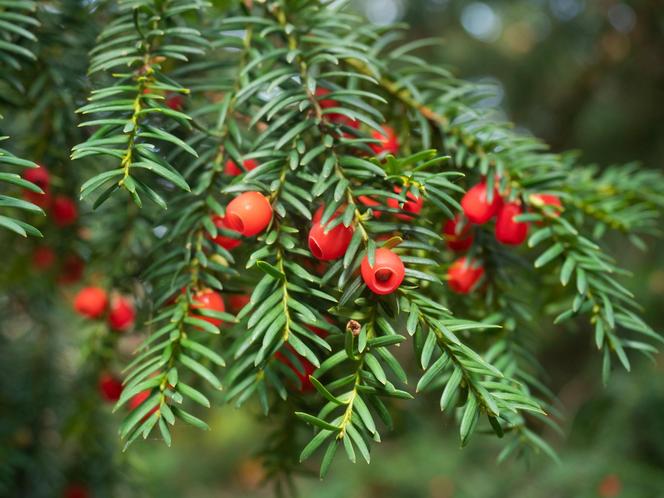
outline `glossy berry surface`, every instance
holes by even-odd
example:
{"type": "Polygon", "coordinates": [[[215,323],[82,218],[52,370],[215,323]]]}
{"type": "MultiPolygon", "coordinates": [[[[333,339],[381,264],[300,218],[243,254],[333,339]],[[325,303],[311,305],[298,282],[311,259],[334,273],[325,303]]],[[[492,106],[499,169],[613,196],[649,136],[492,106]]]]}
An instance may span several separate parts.
{"type": "Polygon", "coordinates": [[[230,159],[226,161],[224,169],[224,173],[230,176],[237,176],[246,172],[250,171],[254,169],[259,165],[257,161],[253,159],[244,160],[242,164],[244,169],[240,168],[234,161],[230,159]]]}
{"type": "Polygon", "coordinates": [[[476,260],[468,260],[465,256],[452,263],[447,272],[448,284],[451,290],[460,294],[467,294],[473,291],[484,274],[484,267],[476,260]]]}
{"type": "Polygon", "coordinates": [[[108,319],[109,324],[112,329],[116,331],[123,331],[129,329],[134,325],[135,317],[135,310],[131,300],[123,296],[116,296],[111,299],[111,304],[108,319]]]}
{"type": "Polygon", "coordinates": [[[520,245],[526,240],[528,232],[529,224],[525,222],[519,222],[514,220],[515,217],[523,214],[523,210],[520,204],[513,202],[503,204],[498,214],[495,227],[495,234],[496,238],[500,243],[508,245],[520,245]]]}
{"type": "Polygon", "coordinates": [[[75,297],[74,302],[74,308],[77,313],[85,317],[92,319],[98,318],[104,314],[108,303],[107,294],[103,289],[96,287],[87,287],[80,290],[75,297]]]}
{"type": "Polygon", "coordinates": [[[466,217],[471,223],[478,224],[483,224],[487,222],[496,215],[502,203],[502,201],[497,189],[494,189],[492,200],[489,200],[487,185],[484,181],[474,186],[466,192],[461,201],[462,208],[466,217]]]}
{"type": "Polygon", "coordinates": [[[442,231],[444,240],[449,248],[450,249],[457,252],[462,252],[467,250],[472,246],[474,239],[471,225],[461,214],[457,214],[453,219],[449,219],[444,222],[442,231]]]}
{"type": "MultiPolygon", "coordinates": [[[[402,211],[404,213],[396,213],[395,216],[400,219],[407,221],[412,220],[414,216],[420,212],[423,206],[423,199],[421,196],[417,196],[409,191],[406,196],[406,201],[402,203],[398,200],[391,197],[387,199],[387,206],[393,209],[402,211]]],[[[396,186],[393,191],[398,194],[402,193],[402,188],[396,186]]]]}
{"type": "Polygon", "coordinates": [[[376,155],[387,154],[397,155],[399,150],[399,142],[394,129],[388,126],[383,126],[382,133],[376,130],[372,131],[371,136],[380,142],[368,144],[376,155]]]}
{"type": "Polygon", "coordinates": [[[388,249],[380,248],[375,251],[375,258],[373,268],[369,263],[368,256],[365,256],[361,264],[361,274],[364,281],[368,288],[375,294],[384,295],[394,292],[401,284],[405,276],[405,267],[400,257],[388,249]]]}
{"type": "Polygon", "coordinates": [[[320,221],[325,207],[320,206],[313,218],[313,223],[308,235],[308,243],[310,251],[315,258],[326,261],[338,259],[345,254],[353,236],[354,230],[352,226],[346,227],[341,223],[329,230],[326,229],[331,223],[340,213],[338,211],[324,226],[320,221]]]}
{"type": "Polygon", "coordinates": [[[215,215],[212,220],[217,229],[230,231],[237,235],[237,238],[225,235],[220,232],[218,232],[217,236],[211,239],[212,241],[228,250],[231,250],[241,245],[240,233],[232,229],[225,216],[215,215]]]}
{"type": "MultiPolygon", "coordinates": [[[[209,289],[204,289],[195,294],[193,298],[191,308],[194,309],[200,309],[221,312],[225,312],[225,305],[222,296],[216,291],[209,289]]],[[[223,321],[221,319],[208,316],[199,315],[191,313],[191,317],[203,320],[217,327],[219,327],[223,321]]]]}
{"type": "Polygon", "coordinates": [[[98,383],[98,386],[100,393],[105,400],[109,402],[116,402],[120,398],[123,388],[121,380],[108,373],[101,373],[98,383]]]}
{"type": "Polygon", "coordinates": [[[61,227],[65,227],[74,224],[78,217],[78,208],[75,202],[71,198],[60,195],[61,196],[56,196],[52,203],[51,210],[52,217],[55,224],[61,227]]]}
{"type": "Polygon", "coordinates": [[[258,192],[245,192],[233,199],[228,205],[226,209],[226,219],[232,229],[239,232],[246,237],[250,237],[262,232],[268,227],[272,218],[272,208],[267,198],[262,194],[258,192]]]}

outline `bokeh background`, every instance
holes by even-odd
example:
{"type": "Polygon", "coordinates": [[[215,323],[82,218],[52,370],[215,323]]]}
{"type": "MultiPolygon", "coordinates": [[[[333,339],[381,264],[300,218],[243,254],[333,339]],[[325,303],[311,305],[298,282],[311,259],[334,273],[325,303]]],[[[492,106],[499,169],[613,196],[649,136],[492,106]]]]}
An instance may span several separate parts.
{"type": "MultiPolygon", "coordinates": [[[[495,106],[522,131],[542,137],[557,151],[577,149],[585,162],[607,165],[638,160],[647,168],[661,168],[664,163],[664,4],[659,0],[493,0],[485,2],[462,0],[356,0],[354,6],[375,23],[408,22],[412,38],[431,37],[443,39],[442,45],[423,49],[432,63],[451,68],[460,77],[495,85],[495,97],[485,104],[495,106]]],[[[373,464],[351,465],[338,458],[328,479],[297,478],[302,497],[386,498],[541,498],[664,498],[664,358],[659,354],[655,363],[635,360],[631,374],[616,370],[607,386],[601,385],[599,360],[581,323],[576,331],[562,331],[547,325],[548,318],[541,319],[545,339],[537,353],[547,372],[550,386],[560,399],[561,433],[543,427],[541,434],[558,452],[559,463],[542,454],[497,463],[501,445],[491,437],[476,436],[469,446],[461,450],[452,421],[434,416],[435,400],[419,400],[410,404],[408,415],[397,419],[397,430],[373,450],[373,464]]],[[[5,488],[9,496],[60,496],[58,489],[73,481],[83,480],[94,496],[144,496],[204,498],[272,496],[272,489],[262,485],[263,471],[256,453],[269,435],[269,428],[251,410],[213,409],[210,413],[212,431],[205,433],[180,425],[171,451],[153,440],[119,453],[110,408],[103,408],[103,422],[90,427],[84,413],[74,413],[71,380],[81,365],[80,350],[84,335],[72,330],[75,319],[70,315],[54,320],[18,324],[0,317],[0,333],[11,339],[0,351],[0,412],[12,410],[14,423],[0,423],[0,495],[5,488]],[[79,468],[60,465],[79,450],[70,441],[82,438],[87,442],[79,468]],[[18,391],[12,385],[31,386],[18,391]]],[[[664,244],[652,239],[645,254],[617,236],[607,241],[636,275],[629,285],[642,302],[646,318],[658,330],[664,330],[664,244]]],[[[97,410],[94,398],[86,408],[97,410]]]]}

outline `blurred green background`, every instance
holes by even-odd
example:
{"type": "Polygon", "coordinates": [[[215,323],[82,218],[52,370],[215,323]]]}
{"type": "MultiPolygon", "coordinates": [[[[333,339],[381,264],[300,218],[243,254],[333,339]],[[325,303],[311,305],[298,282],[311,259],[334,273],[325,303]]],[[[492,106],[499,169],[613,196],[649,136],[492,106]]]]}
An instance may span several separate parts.
{"type": "MultiPolygon", "coordinates": [[[[443,38],[443,47],[425,49],[433,63],[450,67],[459,77],[495,84],[496,96],[486,105],[495,105],[524,132],[543,137],[556,151],[579,149],[585,162],[607,165],[639,159],[648,168],[661,168],[664,155],[664,4],[659,0],[498,0],[483,2],[460,0],[356,0],[354,7],[379,24],[404,21],[413,25],[409,36],[443,38]]],[[[372,465],[351,465],[338,458],[327,480],[298,477],[301,496],[311,498],[345,497],[444,498],[557,498],[655,498],[664,497],[664,359],[660,354],[656,364],[635,360],[632,373],[615,372],[608,387],[601,386],[599,358],[590,343],[591,335],[579,325],[579,330],[567,333],[548,326],[537,354],[549,374],[549,384],[560,399],[562,436],[544,427],[541,435],[559,452],[559,465],[543,455],[497,463],[501,442],[479,436],[461,450],[452,421],[437,414],[434,398],[412,402],[407,417],[398,418],[397,430],[374,448],[372,465]]],[[[40,433],[38,445],[28,426],[1,427],[17,448],[26,448],[20,470],[22,496],[53,496],[52,485],[85,480],[94,496],[146,496],[202,498],[271,496],[272,488],[261,485],[263,471],[255,453],[271,434],[258,415],[226,407],[210,412],[212,431],[205,433],[179,426],[171,451],[156,441],[134,446],[126,455],[118,453],[112,423],[100,424],[86,433],[88,448],[78,468],[68,468],[63,476],[53,463],[75,451],[62,439],[58,423],[40,433]],[[102,463],[90,472],[90,458],[102,463]]],[[[72,362],[81,337],[59,338],[51,323],[37,323],[21,337],[14,337],[14,347],[24,349],[29,362],[16,366],[12,361],[17,352],[0,351],[0,383],[24,382],[33,389],[12,400],[11,410],[48,411],[72,386],[62,363],[72,362]],[[46,359],[50,341],[66,341],[73,358],[46,359]],[[62,392],[48,388],[56,371],[61,375],[62,392]]],[[[642,253],[617,236],[608,241],[636,274],[629,286],[641,300],[648,320],[658,330],[664,330],[664,244],[651,240],[649,253],[642,253]]],[[[7,466],[0,479],[11,477],[7,466]]],[[[19,330],[5,321],[6,330],[19,330]]],[[[111,419],[110,408],[103,415],[111,419]]]]}

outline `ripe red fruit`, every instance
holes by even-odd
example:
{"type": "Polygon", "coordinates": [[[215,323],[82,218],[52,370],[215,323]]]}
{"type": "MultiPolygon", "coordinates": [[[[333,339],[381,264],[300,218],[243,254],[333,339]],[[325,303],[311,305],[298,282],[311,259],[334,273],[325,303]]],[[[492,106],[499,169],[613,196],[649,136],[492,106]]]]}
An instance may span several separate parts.
{"type": "MultiPolygon", "coordinates": [[[[393,198],[388,198],[387,204],[390,208],[403,211],[415,215],[419,213],[422,209],[424,200],[421,196],[416,196],[411,192],[409,191],[406,196],[407,200],[403,202],[403,206],[400,206],[400,201],[393,198]]],[[[394,215],[398,218],[407,221],[412,220],[414,216],[399,213],[394,215]]],[[[402,188],[395,186],[394,189],[395,193],[400,194],[402,190],[402,188]]]]}
{"type": "Polygon", "coordinates": [[[82,277],[85,267],[85,263],[77,254],[71,254],[64,260],[60,276],[58,277],[58,281],[63,284],[71,284],[79,281],[82,277]]]}
{"type": "Polygon", "coordinates": [[[382,213],[380,210],[382,204],[369,196],[362,195],[357,198],[358,202],[359,201],[364,205],[372,209],[373,217],[377,219],[381,217],[382,213]]]}
{"type": "Polygon", "coordinates": [[[107,294],[103,289],[96,287],[87,287],[80,290],[75,297],[74,302],[74,308],[76,312],[85,317],[92,319],[100,317],[104,312],[108,303],[107,294]]]}
{"type": "Polygon", "coordinates": [[[35,168],[30,168],[25,170],[22,175],[23,179],[24,179],[36,185],[44,191],[46,192],[50,184],[50,176],[48,170],[43,166],[39,165],[35,168]]]}
{"type": "Polygon", "coordinates": [[[99,378],[98,385],[99,390],[103,398],[109,402],[116,402],[120,398],[123,388],[122,382],[114,376],[108,373],[102,373],[99,378]]]}
{"type": "Polygon", "coordinates": [[[313,224],[309,232],[308,239],[308,243],[310,250],[314,257],[321,260],[332,260],[340,258],[345,254],[353,236],[354,230],[352,226],[346,227],[341,223],[331,229],[326,231],[326,229],[330,224],[340,213],[338,212],[324,225],[319,222],[321,218],[325,207],[321,206],[314,215],[313,220],[313,224]]]}
{"type": "Polygon", "coordinates": [[[111,301],[111,303],[108,321],[111,328],[116,331],[124,331],[133,326],[135,319],[135,310],[131,301],[123,296],[114,296],[111,301]]]}
{"type": "Polygon", "coordinates": [[[63,492],[63,498],[90,498],[91,494],[86,487],[80,484],[69,484],[63,492]]]}
{"type": "MultiPolygon", "coordinates": [[[[360,124],[356,119],[353,119],[343,114],[337,113],[327,113],[323,117],[331,122],[345,125],[354,128],[359,128],[360,124]]],[[[331,92],[327,88],[317,87],[315,94],[318,99],[319,106],[323,109],[328,109],[340,106],[339,102],[334,99],[326,98],[319,98],[325,96],[331,92]]]]}
{"type": "Polygon", "coordinates": [[[527,237],[529,223],[515,221],[514,217],[523,214],[523,210],[520,204],[514,202],[510,202],[502,206],[498,214],[495,227],[495,235],[497,240],[503,244],[512,245],[519,245],[524,242],[527,237]]]}
{"type": "Polygon", "coordinates": [[[493,197],[491,201],[488,200],[488,195],[486,182],[482,181],[474,186],[466,192],[461,201],[461,205],[465,215],[471,223],[478,224],[483,224],[490,220],[498,211],[502,203],[502,200],[497,189],[494,187],[493,197]]]}
{"type": "Polygon", "coordinates": [[[384,248],[380,248],[375,251],[375,259],[373,267],[370,266],[368,256],[365,256],[361,264],[361,274],[364,281],[371,291],[376,294],[383,295],[393,293],[401,284],[405,275],[405,267],[400,257],[388,249],[384,248]]]}
{"type": "MultiPolygon", "coordinates": [[[[201,309],[220,312],[225,312],[225,305],[222,296],[217,292],[211,289],[205,289],[196,293],[193,297],[193,302],[190,309],[201,309]]],[[[191,317],[206,321],[217,327],[219,327],[223,321],[221,319],[200,315],[190,314],[191,317]]]]}
{"type": "Polygon", "coordinates": [[[63,227],[73,224],[78,219],[78,209],[76,203],[71,198],[61,195],[54,198],[51,208],[51,214],[56,225],[63,227]]]}
{"type": "Polygon", "coordinates": [[[452,291],[462,294],[467,294],[474,290],[477,284],[484,274],[484,269],[479,261],[475,260],[468,261],[467,257],[463,257],[453,262],[449,268],[447,273],[449,286],[452,291]]]}
{"type": "Polygon", "coordinates": [[[373,143],[369,144],[374,153],[378,155],[385,153],[389,153],[393,155],[397,155],[399,148],[399,143],[398,138],[395,133],[394,129],[387,125],[383,127],[382,133],[376,130],[372,131],[371,136],[380,142],[378,143],[373,143]]]}
{"type": "MultiPolygon", "coordinates": [[[[130,411],[132,411],[138,408],[149,398],[152,392],[149,388],[148,390],[142,391],[135,395],[130,399],[128,404],[130,411]]],[[[144,421],[151,415],[157,411],[159,404],[158,404],[153,408],[143,417],[142,421],[144,421]]]]}
{"type": "Polygon", "coordinates": [[[447,245],[451,250],[460,252],[468,250],[472,245],[474,238],[472,232],[471,224],[466,221],[459,213],[452,219],[446,220],[444,223],[442,233],[447,245]]]}
{"type": "Polygon", "coordinates": [[[300,381],[299,392],[304,393],[311,392],[314,388],[309,377],[317,368],[307,359],[295,352],[295,350],[289,345],[287,345],[288,349],[297,357],[300,365],[297,367],[292,363],[288,357],[280,352],[274,354],[278,361],[289,367],[289,369],[293,371],[300,381]],[[304,369],[304,372],[299,371],[304,369]]]}
{"type": "Polygon", "coordinates": [[[55,252],[50,247],[44,246],[39,246],[34,250],[32,257],[32,264],[36,269],[45,270],[53,266],[56,258],[55,252]]]}
{"type": "Polygon", "coordinates": [[[246,171],[250,171],[254,169],[259,165],[256,160],[252,159],[248,159],[243,161],[244,170],[238,167],[238,166],[234,161],[229,159],[225,164],[224,173],[230,176],[238,176],[246,171]]]}
{"type": "MultiPolygon", "coordinates": [[[[226,236],[220,233],[218,233],[216,237],[211,240],[222,247],[228,250],[231,250],[237,247],[241,244],[241,240],[237,238],[226,236]]],[[[212,219],[213,222],[218,229],[221,229],[236,232],[239,238],[241,234],[232,229],[226,217],[215,215],[212,219]]]]}
{"type": "Polygon", "coordinates": [[[233,314],[236,314],[250,302],[251,295],[247,294],[229,294],[227,298],[229,309],[233,314]]]}
{"type": "Polygon", "coordinates": [[[180,94],[174,93],[168,93],[165,99],[165,102],[168,107],[173,110],[180,111],[183,109],[184,103],[184,96],[180,94]]]}
{"type": "Polygon", "coordinates": [[[226,212],[226,219],[231,229],[235,230],[247,237],[253,236],[265,230],[268,226],[272,218],[272,207],[266,197],[262,194],[258,192],[244,192],[235,198],[227,205],[226,212]]]}
{"type": "Polygon", "coordinates": [[[553,208],[548,210],[551,214],[551,215],[555,217],[559,216],[563,208],[562,202],[558,196],[551,194],[533,194],[529,196],[529,202],[534,205],[541,206],[552,206],[553,208]]]}

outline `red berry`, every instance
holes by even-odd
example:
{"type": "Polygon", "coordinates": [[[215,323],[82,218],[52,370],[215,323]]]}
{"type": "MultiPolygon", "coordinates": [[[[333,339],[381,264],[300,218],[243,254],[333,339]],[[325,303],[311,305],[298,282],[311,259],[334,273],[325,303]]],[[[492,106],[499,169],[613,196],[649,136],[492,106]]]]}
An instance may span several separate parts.
{"type": "Polygon", "coordinates": [[[394,155],[398,154],[399,146],[399,142],[394,130],[394,129],[387,125],[383,127],[383,131],[381,132],[374,130],[371,134],[373,138],[379,141],[379,143],[373,143],[369,144],[374,153],[378,155],[380,154],[387,153],[394,155]]]}
{"type": "Polygon", "coordinates": [[[474,290],[477,284],[484,274],[484,269],[479,261],[475,260],[468,261],[467,257],[463,257],[453,262],[449,268],[447,273],[449,286],[452,291],[462,294],[467,294],[474,290]]]}
{"type": "Polygon", "coordinates": [[[364,205],[372,209],[373,217],[377,219],[381,217],[382,213],[379,208],[383,205],[379,202],[368,196],[362,195],[356,199],[364,205]]]}
{"type": "MultiPolygon", "coordinates": [[[[192,301],[191,309],[200,309],[221,312],[225,312],[225,305],[222,296],[216,291],[209,289],[204,289],[195,294],[192,301]]],[[[222,319],[206,316],[190,314],[191,317],[206,321],[217,327],[221,326],[222,319]]]]}
{"type": "MultiPolygon", "coordinates": [[[[241,244],[241,240],[239,238],[235,238],[218,233],[216,237],[211,240],[222,247],[228,250],[231,250],[237,247],[241,244]]],[[[216,215],[211,219],[217,228],[237,233],[238,237],[242,234],[232,229],[226,217],[216,215]]]]}
{"type": "Polygon", "coordinates": [[[92,319],[99,318],[104,312],[108,303],[107,294],[103,289],[96,287],[87,287],[80,290],[75,297],[74,302],[74,308],[76,312],[85,317],[92,319]]]}
{"type": "Polygon", "coordinates": [[[494,187],[493,197],[491,201],[488,200],[486,182],[482,181],[474,186],[466,192],[461,201],[461,205],[466,216],[471,223],[478,224],[484,224],[496,215],[502,203],[498,190],[494,187]]]}
{"type": "MultiPolygon", "coordinates": [[[[397,210],[401,210],[408,213],[412,213],[414,215],[418,214],[421,210],[423,206],[423,198],[420,196],[415,196],[413,193],[409,191],[406,196],[407,200],[403,202],[403,206],[400,206],[401,202],[399,200],[392,198],[388,198],[387,203],[388,207],[397,210]]],[[[407,221],[412,220],[414,216],[399,213],[394,215],[398,218],[407,221]]],[[[395,193],[400,194],[402,190],[402,188],[395,186],[394,189],[395,193]]]]}
{"type": "Polygon", "coordinates": [[[51,211],[55,224],[61,227],[69,226],[77,220],[78,214],[78,209],[76,203],[71,198],[60,195],[53,200],[51,211]]]}
{"type": "Polygon", "coordinates": [[[89,493],[88,488],[80,484],[69,484],[63,492],[63,498],[90,498],[91,496],[90,491],[89,493]]]}
{"type": "Polygon", "coordinates": [[[44,246],[38,246],[35,250],[32,256],[32,264],[36,269],[45,270],[53,266],[56,258],[55,252],[50,247],[44,246]]]}
{"type": "Polygon", "coordinates": [[[375,258],[373,267],[370,266],[368,256],[365,256],[361,264],[361,274],[364,281],[371,291],[376,294],[383,295],[393,293],[401,284],[405,275],[405,267],[400,257],[388,249],[384,248],[380,248],[375,251],[375,258]]]}
{"type": "Polygon", "coordinates": [[[165,102],[168,107],[173,110],[180,111],[183,109],[184,103],[184,96],[180,94],[174,93],[168,93],[165,99],[165,102]]]}
{"type": "Polygon", "coordinates": [[[330,224],[340,213],[339,211],[324,225],[319,222],[321,218],[325,207],[321,206],[314,215],[313,223],[308,236],[308,244],[311,252],[315,258],[322,260],[334,260],[341,257],[345,254],[353,236],[354,230],[353,226],[345,227],[342,222],[329,230],[325,230],[330,224]]]}
{"type": "MultiPolygon", "coordinates": [[[[359,128],[360,124],[356,119],[353,119],[343,114],[337,113],[326,113],[323,117],[331,122],[348,126],[355,129],[359,128]]],[[[326,98],[320,99],[331,92],[327,89],[318,86],[315,93],[319,104],[322,109],[328,109],[340,106],[339,102],[333,99],[326,98]]]]}
{"type": "Polygon", "coordinates": [[[110,402],[116,402],[120,398],[123,388],[122,382],[119,379],[112,375],[107,373],[101,373],[98,383],[98,387],[101,394],[104,399],[110,402]]]}
{"type": "Polygon", "coordinates": [[[111,328],[116,331],[124,331],[133,326],[135,319],[135,310],[131,301],[123,296],[114,296],[111,301],[110,310],[108,320],[111,328]]]}
{"type": "Polygon", "coordinates": [[[232,200],[228,205],[226,209],[226,219],[230,226],[230,228],[239,232],[246,237],[254,236],[263,231],[268,227],[272,218],[272,208],[267,198],[262,194],[258,192],[244,192],[232,200]]]}
{"type": "Polygon", "coordinates": [[[497,240],[503,244],[512,245],[519,245],[526,240],[529,226],[529,223],[515,221],[514,217],[523,214],[523,210],[520,204],[514,202],[510,202],[502,206],[498,214],[495,227],[495,235],[497,240]]]}
{"type": "Polygon", "coordinates": [[[474,238],[472,232],[471,224],[464,219],[461,214],[457,214],[454,219],[446,220],[443,226],[442,232],[447,245],[451,250],[460,252],[468,250],[472,245],[474,238]]]}
{"type": "Polygon", "coordinates": [[[250,171],[254,169],[259,166],[256,160],[252,159],[248,159],[243,161],[244,170],[238,167],[234,161],[229,159],[225,164],[224,173],[230,176],[238,176],[246,171],[250,171]]]}
{"type": "Polygon", "coordinates": [[[43,166],[39,165],[35,168],[31,168],[27,169],[23,172],[22,178],[34,184],[46,192],[50,184],[50,176],[48,170],[43,166]]]}
{"type": "Polygon", "coordinates": [[[287,345],[288,349],[295,355],[300,365],[295,366],[288,357],[280,352],[274,354],[278,361],[289,367],[299,379],[300,383],[299,392],[304,393],[311,392],[314,388],[309,377],[317,368],[307,359],[295,352],[295,350],[289,345],[287,345]]]}
{"type": "Polygon", "coordinates": [[[550,194],[531,194],[529,197],[529,202],[534,205],[541,206],[551,206],[553,207],[547,210],[555,217],[559,216],[563,208],[562,202],[558,196],[550,194]]]}
{"type": "MultiPolygon", "coordinates": [[[[128,404],[130,411],[137,409],[151,396],[152,392],[149,388],[148,390],[142,391],[135,395],[130,399],[128,404]]],[[[151,415],[157,411],[159,404],[157,404],[143,417],[142,421],[144,421],[151,415]]]]}
{"type": "Polygon", "coordinates": [[[52,203],[52,197],[47,189],[43,194],[41,193],[33,192],[28,190],[24,190],[22,194],[23,199],[43,209],[47,209],[52,203]]]}
{"type": "Polygon", "coordinates": [[[79,281],[82,277],[85,267],[85,263],[77,254],[71,254],[64,260],[60,276],[58,277],[58,281],[63,284],[71,284],[79,281]]]}
{"type": "Polygon", "coordinates": [[[229,310],[234,314],[236,314],[250,302],[251,295],[247,294],[231,294],[227,296],[229,310]]]}

